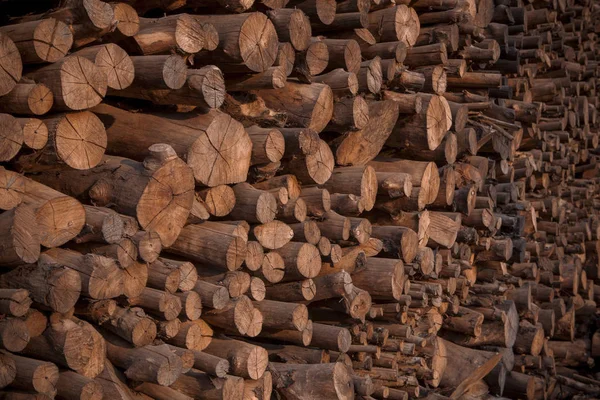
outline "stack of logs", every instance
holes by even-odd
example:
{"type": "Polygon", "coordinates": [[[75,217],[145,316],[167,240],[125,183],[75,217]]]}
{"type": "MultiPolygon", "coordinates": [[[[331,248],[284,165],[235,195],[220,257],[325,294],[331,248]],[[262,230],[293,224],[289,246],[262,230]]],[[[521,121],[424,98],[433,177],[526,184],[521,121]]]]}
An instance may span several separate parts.
{"type": "Polygon", "coordinates": [[[67,400],[134,399],[184,400],[353,399],[568,399],[600,396],[600,377],[591,369],[600,353],[597,306],[600,301],[600,119],[598,115],[600,75],[600,4],[589,0],[176,0],[69,0],[32,3],[7,0],[0,5],[5,22],[0,32],[0,399],[21,400],[58,398],[67,400]]]}

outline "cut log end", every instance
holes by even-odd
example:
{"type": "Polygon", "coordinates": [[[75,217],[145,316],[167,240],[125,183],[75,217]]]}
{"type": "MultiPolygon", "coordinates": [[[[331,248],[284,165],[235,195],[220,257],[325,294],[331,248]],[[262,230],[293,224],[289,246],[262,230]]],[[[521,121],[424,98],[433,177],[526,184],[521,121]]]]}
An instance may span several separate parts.
{"type": "Polygon", "coordinates": [[[242,25],[239,43],[240,54],[246,66],[256,72],[263,72],[273,65],[277,57],[278,49],[278,39],[277,34],[272,22],[263,13],[252,13],[242,25]]]}

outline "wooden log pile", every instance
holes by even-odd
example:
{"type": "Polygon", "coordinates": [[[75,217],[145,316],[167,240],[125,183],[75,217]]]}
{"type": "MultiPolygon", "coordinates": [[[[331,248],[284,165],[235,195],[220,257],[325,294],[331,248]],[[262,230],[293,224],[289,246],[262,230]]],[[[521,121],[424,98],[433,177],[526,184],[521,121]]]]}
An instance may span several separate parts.
{"type": "Polygon", "coordinates": [[[579,399],[600,397],[600,375],[594,367],[600,352],[600,97],[600,3],[588,0],[125,0],[71,0],[34,2],[1,1],[0,60],[0,399],[16,400],[57,398],[66,400],[199,399],[211,400],[418,399],[579,399]]]}

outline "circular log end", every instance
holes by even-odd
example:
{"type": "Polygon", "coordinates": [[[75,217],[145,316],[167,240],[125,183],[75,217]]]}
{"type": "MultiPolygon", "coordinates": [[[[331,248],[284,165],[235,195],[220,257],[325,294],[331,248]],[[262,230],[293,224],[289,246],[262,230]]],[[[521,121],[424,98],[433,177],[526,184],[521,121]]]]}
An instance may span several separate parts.
{"type": "Polygon", "coordinates": [[[301,282],[301,292],[304,299],[308,301],[312,300],[315,297],[316,293],[316,286],[313,280],[311,279],[307,279],[301,282]]]}
{"type": "Polygon", "coordinates": [[[221,390],[220,398],[223,400],[234,400],[239,399],[240,395],[244,393],[244,379],[234,376],[226,376],[223,383],[221,390]]]}
{"type": "Polygon", "coordinates": [[[65,267],[52,272],[52,275],[48,278],[49,290],[46,299],[47,303],[46,304],[53,310],[59,313],[65,313],[72,309],[80,296],[81,290],[81,278],[78,272],[74,270],[65,267]]]}
{"type": "Polygon", "coordinates": [[[334,21],[336,13],[336,9],[337,5],[335,0],[324,0],[316,2],[316,9],[317,15],[319,19],[322,23],[326,25],[330,25],[334,21]]]}
{"type": "Polygon", "coordinates": [[[418,235],[414,231],[410,229],[406,229],[404,233],[402,234],[400,246],[401,251],[401,255],[404,262],[409,263],[413,261],[417,254],[418,248],[418,235]]]}
{"type": "Polygon", "coordinates": [[[49,362],[44,362],[36,367],[33,372],[33,376],[31,378],[31,382],[34,390],[38,393],[49,393],[47,394],[55,393],[56,389],[56,385],[58,381],[59,377],[59,371],[58,367],[54,364],[49,362]]]}
{"type": "MultiPolygon", "coordinates": [[[[184,262],[178,267],[179,273],[179,280],[178,289],[183,292],[187,292],[192,290],[197,282],[198,276],[196,268],[191,262],[184,262]]],[[[201,303],[200,306],[201,309],[201,303]]]]}
{"type": "Polygon", "coordinates": [[[123,279],[122,270],[113,259],[95,254],[88,254],[84,256],[87,265],[93,266],[93,272],[89,279],[88,285],[89,296],[93,299],[108,299],[117,297],[121,295],[123,291],[122,283],[123,279]]]}
{"type": "Polygon", "coordinates": [[[257,277],[252,277],[250,284],[250,295],[253,300],[257,301],[261,301],[265,299],[266,293],[266,288],[265,284],[263,280],[257,277]]]}
{"type": "Polygon", "coordinates": [[[182,14],[177,19],[175,30],[175,41],[180,49],[185,53],[194,54],[202,50],[204,43],[204,34],[201,23],[199,22],[193,17],[187,14],[182,14]]]}
{"type": "Polygon", "coordinates": [[[404,42],[407,46],[412,47],[416,42],[420,32],[420,22],[417,14],[414,8],[410,8],[403,4],[396,7],[395,20],[396,36],[398,40],[404,42]]]}
{"type": "Polygon", "coordinates": [[[354,397],[354,385],[353,380],[348,367],[342,363],[335,363],[333,369],[333,380],[334,386],[338,399],[342,400],[351,399],[354,397]]]}
{"type": "Polygon", "coordinates": [[[12,383],[16,377],[16,365],[14,360],[9,356],[4,354],[0,354],[0,387],[5,387],[12,383]]]}
{"type": "Polygon", "coordinates": [[[104,2],[99,0],[83,0],[82,3],[83,9],[87,17],[95,28],[101,30],[109,28],[112,23],[114,19],[114,13],[110,4],[104,2]]]}
{"type": "Polygon", "coordinates": [[[404,282],[404,265],[402,261],[398,259],[398,262],[394,265],[393,270],[391,284],[393,297],[395,300],[399,300],[403,292],[404,282]]]}
{"type": "Polygon", "coordinates": [[[341,328],[337,336],[337,344],[338,350],[342,353],[347,353],[349,349],[352,342],[352,338],[350,332],[345,328],[341,328]]]}
{"type": "Polygon", "coordinates": [[[426,119],[427,141],[429,150],[435,150],[441,143],[446,133],[452,124],[452,117],[447,100],[440,96],[433,96],[428,103],[426,113],[426,119]]]}
{"type": "Polygon", "coordinates": [[[162,73],[164,82],[166,86],[170,89],[176,90],[181,88],[185,84],[187,77],[187,67],[183,58],[177,55],[172,55],[166,59],[164,64],[162,73]]]}
{"type": "Polygon", "coordinates": [[[209,213],[214,216],[221,217],[228,215],[233,209],[235,205],[235,194],[232,188],[227,185],[220,185],[209,189],[207,189],[204,199],[205,204],[209,213]]]}
{"type": "Polygon", "coordinates": [[[332,89],[328,85],[322,84],[312,84],[321,89],[314,106],[310,121],[309,128],[318,133],[322,131],[327,126],[333,115],[334,106],[332,89]]]}
{"type": "Polygon", "coordinates": [[[80,394],[80,400],[102,400],[104,395],[102,385],[94,380],[89,380],[82,388],[80,394]]]}
{"type": "Polygon", "coordinates": [[[46,124],[42,120],[35,118],[25,118],[22,124],[24,143],[26,146],[34,150],[39,150],[45,147],[48,141],[48,129],[46,124]]]}
{"type": "Polygon", "coordinates": [[[290,37],[290,42],[295,49],[299,51],[304,51],[309,47],[312,34],[311,24],[309,19],[301,9],[295,9],[291,14],[289,27],[290,37]]]}
{"type": "Polygon", "coordinates": [[[106,75],[108,87],[117,90],[125,89],[131,85],[135,76],[134,64],[128,54],[120,47],[112,43],[104,45],[103,49],[98,52],[95,59],[95,65],[106,75]]]}
{"type": "Polygon", "coordinates": [[[377,194],[378,188],[378,183],[376,173],[374,169],[370,166],[366,166],[363,173],[361,180],[361,200],[363,204],[365,211],[370,211],[374,206],[377,194]]]}
{"type": "Polygon", "coordinates": [[[160,237],[157,233],[153,231],[149,232],[140,232],[141,237],[138,241],[138,252],[141,259],[146,262],[150,263],[155,262],[162,250],[162,243],[160,237]]]}
{"type": "Polygon", "coordinates": [[[262,275],[266,278],[265,279],[271,283],[278,283],[283,279],[285,272],[284,260],[278,253],[274,252],[270,252],[265,255],[261,268],[262,275]]]}
{"type": "Polygon", "coordinates": [[[344,50],[344,59],[346,68],[346,71],[356,74],[359,72],[360,68],[361,60],[362,60],[360,46],[354,39],[349,39],[346,43],[344,50]]]}
{"type": "Polygon", "coordinates": [[[187,294],[185,301],[184,310],[185,315],[190,321],[194,321],[200,318],[202,313],[202,304],[200,296],[195,291],[189,290],[191,291],[185,293],[187,294]]]}
{"type": "Polygon", "coordinates": [[[372,304],[372,300],[370,295],[366,290],[361,290],[352,300],[348,306],[350,315],[354,318],[359,320],[364,321],[365,317],[370,309],[372,304]]]}
{"type": "Polygon", "coordinates": [[[306,325],[304,329],[302,331],[302,335],[301,337],[302,343],[305,347],[309,346],[312,340],[313,332],[313,328],[312,321],[308,320],[306,325]]]}
{"type": "Polygon", "coordinates": [[[302,331],[305,329],[309,319],[308,310],[306,306],[302,304],[298,304],[294,309],[292,313],[292,322],[294,326],[298,331],[302,331]]]}
{"type": "Polygon", "coordinates": [[[36,225],[35,215],[32,208],[27,206],[20,206],[9,212],[14,214],[11,230],[13,235],[9,235],[13,242],[10,246],[13,248],[16,254],[22,262],[30,264],[36,262],[40,255],[40,239],[36,231],[30,228],[36,225]]]}
{"type": "Polygon", "coordinates": [[[284,68],[286,76],[290,76],[293,71],[295,60],[295,51],[293,46],[288,42],[283,43],[279,43],[277,56],[275,64],[284,68]]]}
{"type": "Polygon", "coordinates": [[[23,130],[17,119],[9,114],[0,114],[0,161],[8,161],[15,157],[22,147],[24,140],[24,135],[23,130]]]}
{"type": "Polygon", "coordinates": [[[85,211],[81,203],[69,196],[62,196],[49,200],[36,210],[36,218],[38,229],[40,236],[40,242],[43,246],[51,248],[60,246],[73,239],[80,233],[85,223],[85,211]]]}
{"type": "Polygon", "coordinates": [[[202,28],[204,36],[204,49],[209,51],[213,51],[217,49],[219,42],[219,35],[216,29],[213,24],[207,23],[203,23],[202,28]]]}
{"type": "Polygon", "coordinates": [[[168,357],[163,357],[165,358],[159,367],[157,372],[156,379],[157,383],[162,386],[168,386],[174,383],[181,374],[182,366],[182,359],[178,356],[173,353],[168,357]]]}
{"type": "Polygon", "coordinates": [[[11,352],[20,352],[26,347],[29,342],[30,338],[26,323],[19,319],[10,319],[3,322],[3,328],[1,334],[2,347],[11,352]]]}
{"type": "Polygon", "coordinates": [[[59,122],[54,132],[52,132],[54,145],[57,156],[66,164],[74,169],[83,170],[91,169],[99,164],[102,159],[107,145],[107,137],[105,127],[99,118],[94,114],[87,111],[82,112],[66,114],[59,122]]]}
{"type": "Polygon", "coordinates": [[[153,172],[152,177],[141,196],[136,208],[137,219],[144,230],[156,232],[159,236],[163,246],[167,247],[173,244],[186,222],[193,203],[195,185],[192,171],[180,158],[172,158],[162,163],[160,167],[153,172]]]}
{"type": "Polygon", "coordinates": [[[268,363],[268,354],[267,350],[259,346],[254,346],[250,352],[247,363],[247,370],[248,374],[251,379],[260,379],[263,375],[266,370],[268,363]]]}
{"type": "Polygon", "coordinates": [[[328,144],[324,140],[319,140],[319,151],[312,155],[308,155],[305,161],[307,170],[310,177],[316,184],[324,184],[331,176],[335,162],[334,156],[328,144]]]}
{"type": "Polygon", "coordinates": [[[50,63],[55,62],[64,57],[69,51],[73,44],[73,36],[68,26],[64,23],[53,18],[49,18],[41,21],[36,27],[33,33],[33,46],[36,54],[39,59],[50,63]]]}
{"type": "Polygon", "coordinates": [[[0,96],[6,95],[14,88],[21,78],[23,66],[20,54],[15,44],[7,35],[0,33],[0,96]]]}
{"type": "Polygon", "coordinates": [[[359,89],[359,83],[357,75],[354,73],[349,73],[347,76],[347,84],[349,92],[353,95],[353,96],[357,94],[359,89]]]}
{"type": "Polygon", "coordinates": [[[157,328],[155,323],[151,320],[147,318],[140,318],[134,326],[131,334],[131,338],[132,342],[136,347],[140,347],[148,345],[152,343],[156,337],[157,333],[157,328]]]}
{"type": "Polygon", "coordinates": [[[363,97],[358,96],[354,98],[353,105],[353,109],[352,113],[354,126],[359,130],[363,129],[367,126],[369,119],[369,108],[368,104],[363,97]]]}
{"type": "Polygon", "coordinates": [[[222,359],[218,361],[216,366],[215,367],[215,375],[220,378],[221,378],[225,377],[228,373],[230,368],[228,360],[222,359]]]}
{"type": "Polygon", "coordinates": [[[251,313],[251,321],[245,336],[251,337],[255,337],[259,335],[262,330],[263,323],[264,319],[263,314],[257,309],[253,309],[251,313]]]}
{"type": "Polygon", "coordinates": [[[220,288],[216,289],[212,299],[213,307],[215,309],[220,310],[218,309],[223,309],[227,304],[229,302],[230,298],[228,290],[224,287],[218,287],[220,288]]]}
{"type": "Polygon", "coordinates": [[[317,276],[321,268],[321,257],[318,249],[314,246],[308,243],[304,243],[298,252],[296,261],[298,270],[301,275],[306,278],[313,278],[317,276]]]}
{"type": "Polygon", "coordinates": [[[306,220],[307,214],[307,208],[306,203],[300,198],[296,200],[294,207],[294,217],[298,222],[302,222],[306,220]]]}
{"type": "Polygon", "coordinates": [[[246,20],[242,25],[240,30],[239,45],[240,53],[245,65],[253,71],[257,72],[261,72],[265,71],[274,64],[278,52],[279,42],[275,28],[270,20],[263,13],[255,12],[250,14],[246,20]]]}
{"type": "Polygon", "coordinates": [[[264,254],[264,250],[262,246],[259,242],[255,241],[251,241],[247,243],[247,250],[245,260],[245,265],[248,270],[253,271],[258,271],[261,267],[265,256],[264,254]]]}
{"type": "Polygon", "coordinates": [[[445,142],[444,153],[447,164],[452,164],[456,161],[458,149],[457,140],[455,133],[450,132],[446,135],[445,142]]]}
{"type": "Polygon", "coordinates": [[[115,20],[118,21],[116,28],[117,31],[124,36],[129,37],[136,35],[139,31],[139,17],[136,10],[131,6],[125,3],[111,3],[113,10],[115,20]]]}
{"type": "Polygon", "coordinates": [[[370,62],[367,68],[367,87],[369,91],[374,94],[379,93],[381,90],[383,79],[383,72],[380,57],[376,57],[370,62]]]}
{"type": "Polygon", "coordinates": [[[285,149],[285,141],[283,136],[281,132],[277,129],[270,129],[265,142],[265,153],[270,162],[276,162],[280,161],[283,156],[285,149]]]}
{"type": "Polygon", "coordinates": [[[84,110],[98,105],[103,99],[106,94],[107,88],[107,76],[94,63],[82,57],[76,56],[70,56],[62,63],[60,78],[62,100],[65,106],[72,110],[84,110]]]}
{"type": "Polygon", "coordinates": [[[327,45],[321,41],[315,41],[310,45],[306,51],[305,59],[310,75],[317,75],[321,73],[326,69],[329,62],[329,53],[327,45]]]}
{"type": "Polygon", "coordinates": [[[277,202],[274,196],[269,192],[263,192],[259,197],[257,201],[256,208],[256,218],[260,223],[265,224],[274,220],[276,216],[277,210],[277,202]]]}

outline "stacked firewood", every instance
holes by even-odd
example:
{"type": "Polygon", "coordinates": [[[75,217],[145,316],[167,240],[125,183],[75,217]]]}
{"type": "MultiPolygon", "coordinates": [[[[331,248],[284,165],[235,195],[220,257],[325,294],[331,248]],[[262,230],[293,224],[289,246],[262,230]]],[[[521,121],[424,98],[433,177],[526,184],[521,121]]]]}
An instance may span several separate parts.
{"type": "Polygon", "coordinates": [[[600,4],[585,0],[342,0],[69,0],[32,3],[7,0],[0,5],[4,22],[0,34],[0,399],[225,399],[229,400],[306,399],[492,399],[568,399],[600,396],[600,375],[593,374],[594,358],[600,356],[597,305],[600,300],[600,123],[596,85],[600,85],[600,4]]]}

